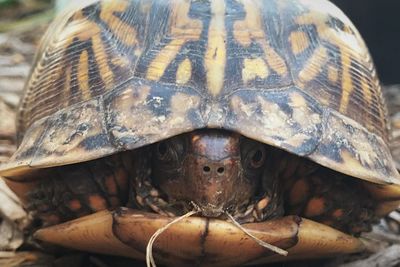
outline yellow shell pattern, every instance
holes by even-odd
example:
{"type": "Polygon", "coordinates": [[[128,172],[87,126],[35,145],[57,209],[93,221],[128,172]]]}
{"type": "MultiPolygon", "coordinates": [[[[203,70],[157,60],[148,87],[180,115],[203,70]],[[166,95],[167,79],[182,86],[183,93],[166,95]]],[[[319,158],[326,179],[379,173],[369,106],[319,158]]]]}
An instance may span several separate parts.
{"type": "Polygon", "coordinates": [[[91,160],[122,151],[137,148],[182,133],[204,128],[219,128],[235,131],[246,136],[308,158],[331,169],[378,184],[400,184],[400,178],[388,148],[388,131],[385,105],[379,83],[368,50],[356,29],[340,10],[325,0],[284,0],[280,1],[234,0],[187,1],[183,0],[146,0],[140,1],[106,0],[92,2],[77,10],[68,12],[59,18],[48,31],[41,46],[22,101],[18,123],[20,144],[18,150],[9,162],[0,168],[0,174],[14,180],[19,180],[36,168],[44,168],[91,160]]]}

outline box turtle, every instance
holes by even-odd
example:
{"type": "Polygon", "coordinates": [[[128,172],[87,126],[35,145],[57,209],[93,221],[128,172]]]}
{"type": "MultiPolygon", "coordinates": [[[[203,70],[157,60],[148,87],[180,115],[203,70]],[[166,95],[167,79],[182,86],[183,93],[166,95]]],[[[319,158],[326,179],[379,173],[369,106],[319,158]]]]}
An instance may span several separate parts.
{"type": "Polygon", "coordinates": [[[389,131],[384,100],[372,59],[358,32],[346,16],[332,4],[323,0],[105,0],[88,1],[61,14],[50,27],[42,41],[19,109],[18,124],[19,147],[8,163],[1,166],[0,174],[42,224],[34,236],[41,240],[76,249],[144,259],[149,238],[161,227],[165,230],[153,243],[155,259],[167,265],[227,266],[329,256],[360,251],[364,248],[357,236],[400,203],[400,178],[388,149],[389,131]],[[252,236],[289,252],[286,258],[258,244],[252,236]],[[197,213],[190,217],[178,217],[191,212],[197,213]]]}

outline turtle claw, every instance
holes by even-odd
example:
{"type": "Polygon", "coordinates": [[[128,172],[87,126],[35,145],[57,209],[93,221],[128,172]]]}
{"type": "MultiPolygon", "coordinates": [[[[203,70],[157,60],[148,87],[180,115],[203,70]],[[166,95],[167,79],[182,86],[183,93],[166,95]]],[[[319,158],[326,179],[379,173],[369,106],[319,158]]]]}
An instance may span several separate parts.
{"type": "Polygon", "coordinates": [[[237,220],[240,224],[251,223],[255,222],[256,219],[255,218],[253,213],[254,211],[254,204],[252,204],[248,206],[246,210],[243,214],[236,212],[234,216],[235,220],[237,220]]]}
{"type": "Polygon", "coordinates": [[[389,231],[396,234],[400,234],[400,209],[396,209],[396,210],[387,215],[384,219],[385,222],[389,231]]]}
{"type": "Polygon", "coordinates": [[[161,197],[161,193],[155,188],[147,181],[146,181],[142,183],[137,183],[137,186],[134,191],[136,192],[135,200],[136,204],[130,203],[128,204],[129,208],[131,206],[135,207],[137,206],[146,210],[150,210],[161,215],[169,217],[175,217],[177,212],[170,208],[172,206],[161,197]]]}
{"type": "Polygon", "coordinates": [[[168,213],[165,212],[164,209],[167,205],[167,203],[163,200],[160,198],[151,198],[149,197],[145,199],[147,206],[149,207],[155,212],[161,215],[168,216],[168,213]]]}

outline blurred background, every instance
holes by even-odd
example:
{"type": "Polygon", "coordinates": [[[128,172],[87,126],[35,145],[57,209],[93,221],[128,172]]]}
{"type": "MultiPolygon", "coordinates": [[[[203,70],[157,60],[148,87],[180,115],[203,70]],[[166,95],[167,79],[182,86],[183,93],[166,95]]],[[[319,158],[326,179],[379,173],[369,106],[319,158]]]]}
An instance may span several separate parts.
{"type": "MultiPolygon", "coordinates": [[[[0,163],[7,160],[15,150],[15,111],[39,41],[48,25],[57,13],[73,2],[86,0],[0,0],[0,163]]],[[[384,92],[387,97],[393,132],[391,148],[400,170],[400,37],[400,0],[333,0],[353,22],[362,34],[369,48],[377,67],[379,76],[384,86],[384,92]]],[[[18,201],[8,189],[2,184],[0,178],[0,266],[72,266],[67,263],[58,265],[53,255],[46,255],[34,250],[34,246],[27,236],[23,234],[30,222],[29,218],[18,201]]],[[[371,260],[374,256],[376,266],[400,266],[400,217],[399,213],[392,213],[383,223],[366,236],[372,240],[368,250],[373,253],[371,257],[356,257],[353,263],[347,263],[343,265],[343,259],[325,264],[324,266],[370,266],[371,260]]],[[[83,266],[109,266],[92,264],[93,262],[83,266]]],[[[310,266],[307,262],[304,266],[310,266]]]]}

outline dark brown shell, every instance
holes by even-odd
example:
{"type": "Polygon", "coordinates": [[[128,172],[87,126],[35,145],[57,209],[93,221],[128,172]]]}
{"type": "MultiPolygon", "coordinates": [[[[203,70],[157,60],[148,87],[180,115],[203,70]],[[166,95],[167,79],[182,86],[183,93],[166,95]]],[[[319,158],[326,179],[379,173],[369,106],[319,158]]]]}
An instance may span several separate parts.
{"type": "Polygon", "coordinates": [[[262,1],[248,0],[232,1],[138,0],[132,1],[96,1],[76,11],[68,12],[56,20],[45,36],[30,77],[20,109],[19,120],[20,146],[8,164],[1,166],[0,175],[18,180],[36,168],[44,168],[91,160],[122,151],[133,149],[182,133],[204,128],[220,128],[230,130],[310,159],[322,165],[343,173],[379,184],[400,184],[400,178],[388,148],[388,126],[384,101],[375,70],[368,51],[358,32],[340,10],[325,0],[302,0],[262,1]]]}

